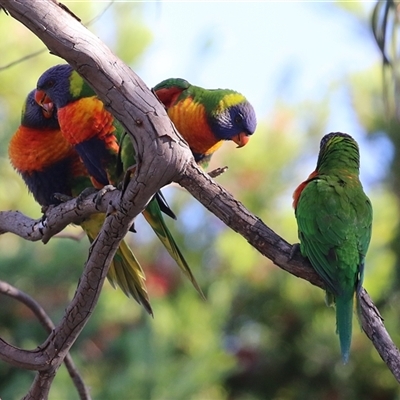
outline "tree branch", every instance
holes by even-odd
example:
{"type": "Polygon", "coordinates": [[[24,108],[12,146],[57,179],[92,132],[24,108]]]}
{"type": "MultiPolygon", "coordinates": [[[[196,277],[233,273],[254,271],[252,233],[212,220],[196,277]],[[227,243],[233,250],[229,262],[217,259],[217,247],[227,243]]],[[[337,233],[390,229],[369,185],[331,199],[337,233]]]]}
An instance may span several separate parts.
{"type": "MultiPolygon", "coordinates": [[[[41,49],[26,55],[6,64],[0,66],[0,71],[3,71],[21,63],[36,57],[47,52],[47,48],[41,48],[41,49]]],[[[114,4],[115,0],[110,0],[110,2],[105,6],[101,12],[97,15],[87,22],[85,24],[87,27],[93,24],[99,20],[113,4],[114,4]]]]}
{"type": "MultiPolygon", "coordinates": [[[[292,258],[292,246],[274,232],[258,218],[252,214],[228,192],[200,170],[196,165],[189,164],[177,182],[186,189],[199,201],[229,227],[241,235],[255,248],[279,267],[292,274],[308,281],[314,285],[324,289],[324,284],[307,260],[297,253],[292,258]]],[[[400,354],[399,350],[390,337],[383,323],[383,319],[366,291],[362,289],[361,294],[362,328],[375,347],[382,359],[387,365],[398,382],[400,382],[400,354]]]]}
{"type": "MultiPolygon", "coordinates": [[[[34,314],[45,329],[47,333],[51,333],[55,326],[43,308],[30,296],[14,287],[6,282],[0,280],[0,293],[10,297],[26,305],[34,314]]],[[[64,360],[65,365],[81,399],[84,400],[90,400],[89,388],[85,384],[76,367],[70,354],[67,354],[64,360]]]]}
{"type": "MultiPolygon", "coordinates": [[[[51,1],[10,1],[2,0],[0,4],[6,8],[12,16],[19,20],[35,33],[43,41],[53,54],[57,54],[70,62],[93,87],[99,96],[132,136],[138,154],[143,156],[136,168],[135,175],[124,190],[120,199],[109,205],[106,220],[102,230],[91,246],[88,260],[76,293],[63,318],[50,335],[44,344],[34,351],[25,351],[7,344],[4,340],[0,340],[0,358],[19,367],[41,371],[47,375],[47,385],[43,385],[43,380],[36,379],[26,398],[46,398],[52,380],[56,371],[88,320],[96,304],[111,261],[119,244],[132,224],[133,218],[140,213],[157,190],[177,177],[192,156],[187,145],[176,133],[164,109],[142,81],[97,38],[73,18],[51,1]]],[[[28,236],[38,230],[41,235],[41,227],[39,222],[39,228],[35,223],[28,236]]]]}
{"type": "Polygon", "coordinates": [[[106,193],[99,199],[95,193],[82,200],[73,199],[56,207],[52,206],[48,208],[40,219],[34,220],[24,215],[18,211],[0,211],[0,234],[8,232],[13,233],[29,241],[42,241],[46,243],[56,234],[62,231],[68,224],[72,223],[79,224],[82,220],[95,213],[101,212],[106,213],[110,203],[116,203],[120,200],[121,193],[117,190],[106,193]]]}

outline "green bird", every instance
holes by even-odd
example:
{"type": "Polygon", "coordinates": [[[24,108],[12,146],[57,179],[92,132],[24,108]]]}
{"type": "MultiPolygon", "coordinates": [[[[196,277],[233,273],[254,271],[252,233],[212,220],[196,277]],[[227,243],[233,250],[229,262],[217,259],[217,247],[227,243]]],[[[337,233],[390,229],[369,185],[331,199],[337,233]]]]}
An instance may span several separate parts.
{"type": "MultiPolygon", "coordinates": [[[[62,134],[80,156],[92,180],[94,187],[100,189],[109,184],[117,185],[124,179],[124,174],[128,169],[136,164],[136,155],[131,141],[126,137],[124,128],[106,109],[103,103],[83,78],[67,64],[61,64],[50,68],[42,74],[38,81],[35,96],[36,101],[47,111],[54,105],[57,109],[57,115],[62,134]]],[[[160,191],[150,201],[142,213],[166,249],[202,296],[202,292],[189,267],[164,221],[161,211],[167,210],[160,191]]],[[[173,216],[173,212],[168,215],[173,216]]]]}
{"type": "Polygon", "coordinates": [[[255,131],[257,123],[256,116],[254,109],[247,99],[241,94],[233,90],[227,89],[206,89],[193,85],[181,78],[169,78],[154,86],[153,91],[166,108],[168,115],[179,132],[187,142],[197,163],[206,169],[214,152],[218,150],[224,141],[233,141],[241,148],[249,142],[250,137],[255,131]]]}
{"type": "Polygon", "coordinates": [[[352,334],[352,320],[354,296],[356,297],[357,311],[360,311],[359,298],[363,280],[365,258],[370,243],[373,213],[370,200],[364,192],[359,177],[360,160],[358,144],[349,134],[335,132],[322,137],[316,169],[295,191],[293,197],[293,204],[298,227],[301,254],[308,258],[311,264],[326,285],[326,298],[328,306],[336,302],[336,322],[343,362],[348,363],[352,334]]]}

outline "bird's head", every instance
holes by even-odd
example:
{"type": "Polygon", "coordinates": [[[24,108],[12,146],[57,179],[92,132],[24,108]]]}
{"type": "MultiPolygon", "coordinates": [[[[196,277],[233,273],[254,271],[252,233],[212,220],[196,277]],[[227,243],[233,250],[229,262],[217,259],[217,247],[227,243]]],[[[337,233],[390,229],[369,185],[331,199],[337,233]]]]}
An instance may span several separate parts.
{"type": "Polygon", "coordinates": [[[317,170],[321,172],[321,169],[339,167],[359,169],[360,164],[359,159],[359,150],[357,142],[349,134],[338,132],[333,132],[326,135],[321,139],[320,146],[320,150],[317,163],[317,170]]]}
{"type": "Polygon", "coordinates": [[[52,103],[59,109],[80,98],[93,96],[96,94],[93,90],[79,74],[68,64],[61,64],[52,67],[45,71],[40,77],[37,83],[37,89],[35,95],[35,99],[42,108],[48,111],[52,103]]]}
{"type": "Polygon", "coordinates": [[[38,129],[58,129],[59,127],[56,112],[53,103],[48,103],[52,105],[47,109],[42,108],[35,100],[35,95],[36,91],[32,90],[28,95],[26,99],[22,110],[21,119],[21,124],[29,128],[38,129]]]}
{"type": "Polygon", "coordinates": [[[257,123],[256,115],[254,109],[244,96],[236,92],[228,90],[223,90],[224,94],[218,103],[216,108],[210,113],[211,116],[209,122],[211,129],[219,140],[232,140],[240,147],[246,146],[251,136],[255,131],[257,123]]]}
{"type": "Polygon", "coordinates": [[[37,85],[37,90],[35,94],[35,99],[39,105],[41,105],[45,110],[49,108],[49,104],[53,103],[58,108],[62,108],[72,100],[72,96],[70,92],[71,81],[71,77],[73,70],[69,64],[60,64],[50,68],[43,73],[38,80],[37,85]]]}

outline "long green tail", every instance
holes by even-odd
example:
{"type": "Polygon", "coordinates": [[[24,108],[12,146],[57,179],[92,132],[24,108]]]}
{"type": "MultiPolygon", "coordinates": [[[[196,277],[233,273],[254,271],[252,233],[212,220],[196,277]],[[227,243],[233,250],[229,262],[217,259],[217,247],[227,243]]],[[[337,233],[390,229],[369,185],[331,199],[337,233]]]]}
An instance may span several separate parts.
{"type": "MultiPolygon", "coordinates": [[[[138,261],[126,243],[127,242],[122,241],[110,265],[107,277],[109,281],[114,288],[118,285],[127,296],[132,297],[140,304],[142,304],[146,311],[151,315],[153,314],[149,300],[145,283],[145,275],[138,261]]],[[[91,243],[92,243],[100,231],[105,219],[105,214],[94,214],[89,218],[80,224],[86,233],[91,243]]]]}
{"type": "Polygon", "coordinates": [[[344,296],[336,296],[336,316],[337,332],[339,336],[342,359],[344,364],[348,363],[351,343],[352,333],[353,304],[353,295],[350,296],[346,295],[344,296]]]}
{"type": "Polygon", "coordinates": [[[156,199],[154,196],[142,213],[146,220],[150,225],[166,249],[184,273],[189,279],[193,285],[203,298],[205,297],[202,291],[192,273],[189,266],[174,240],[171,233],[166,225],[161,212],[160,207],[156,199]]]}

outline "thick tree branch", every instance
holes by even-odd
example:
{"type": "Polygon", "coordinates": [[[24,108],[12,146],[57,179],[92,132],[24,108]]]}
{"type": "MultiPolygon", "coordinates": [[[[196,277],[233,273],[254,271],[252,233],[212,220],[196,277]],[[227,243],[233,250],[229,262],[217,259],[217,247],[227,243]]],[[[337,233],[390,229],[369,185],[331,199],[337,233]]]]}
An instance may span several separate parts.
{"type": "Polygon", "coordinates": [[[97,194],[93,194],[82,200],[73,199],[56,207],[48,207],[41,219],[33,220],[18,211],[0,211],[0,234],[7,232],[13,233],[29,241],[42,241],[46,243],[56,234],[62,231],[68,224],[72,223],[79,224],[85,218],[95,213],[101,212],[106,213],[110,203],[118,203],[121,195],[120,191],[116,190],[104,194],[99,200],[97,194]]]}
{"type": "Polygon", "coordinates": [[[38,36],[52,52],[69,61],[93,87],[107,106],[131,134],[135,134],[135,142],[138,153],[143,156],[136,168],[136,174],[125,189],[121,199],[110,206],[104,227],[92,245],[89,257],[75,296],[67,309],[64,317],[43,345],[33,351],[25,351],[11,346],[0,339],[0,358],[20,367],[42,371],[47,375],[47,385],[43,386],[43,380],[36,379],[27,398],[47,397],[50,384],[56,371],[86,323],[95,306],[110,263],[120,242],[127,232],[135,216],[142,211],[149,200],[159,188],[174,180],[184,168],[186,161],[192,157],[187,145],[176,133],[164,109],[144,84],[128,67],[112,54],[105,45],[78,22],[51,1],[4,1],[0,4],[38,36]]]}
{"type": "MultiPolygon", "coordinates": [[[[45,329],[47,333],[51,333],[55,326],[45,311],[33,298],[9,284],[3,281],[0,281],[0,293],[10,297],[26,305],[33,313],[41,324],[45,329]]],[[[72,380],[77,390],[81,400],[90,400],[91,398],[88,386],[87,388],[76,367],[70,354],[67,354],[64,360],[65,365],[72,380]]]]}
{"type": "MultiPolygon", "coordinates": [[[[120,241],[124,237],[134,218],[144,207],[153,194],[164,185],[172,181],[176,181],[226,224],[247,239],[249,243],[281,268],[322,288],[322,282],[306,260],[297,255],[290,260],[292,247],[247,210],[219,185],[197,168],[186,144],[176,133],[163,108],[141,80],[119,60],[93,35],[51,1],[35,0],[0,0],[0,5],[4,6],[10,14],[32,30],[47,46],[51,52],[67,60],[93,87],[110,110],[124,125],[130,133],[141,158],[135,175],[119,199],[119,191],[110,195],[111,204],[107,208],[108,215],[103,229],[94,243],[75,297],[67,309],[63,319],[43,345],[33,352],[17,349],[0,340],[0,357],[16,365],[41,371],[47,374],[50,380],[87,321],[95,305],[110,262],[120,241]]],[[[398,381],[400,381],[399,365],[400,355],[385,329],[378,311],[364,290],[362,298],[363,328],[398,381]]],[[[52,230],[48,231],[35,220],[31,225],[25,220],[13,232],[18,233],[21,228],[29,241],[33,237],[44,240],[65,225],[68,219],[80,218],[83,214],[74,209],[72,202],[50,211],[46,218],[52,230]],[[58,225],[58,217],[51,221],[53,211],[64,218],[62,224],[58,225]]],[[[30,395],[47,394],[46,390],[40,391],[39,385],[33,385],[30,395]]],[[[0,220],[6,220],[10,213],[2,213],[0,220]]],[[[5,233],[7,227],[0,223],[0,231],[5,233]]],[[[15,216],[23,220],[20,214],[15,216]]]]}

